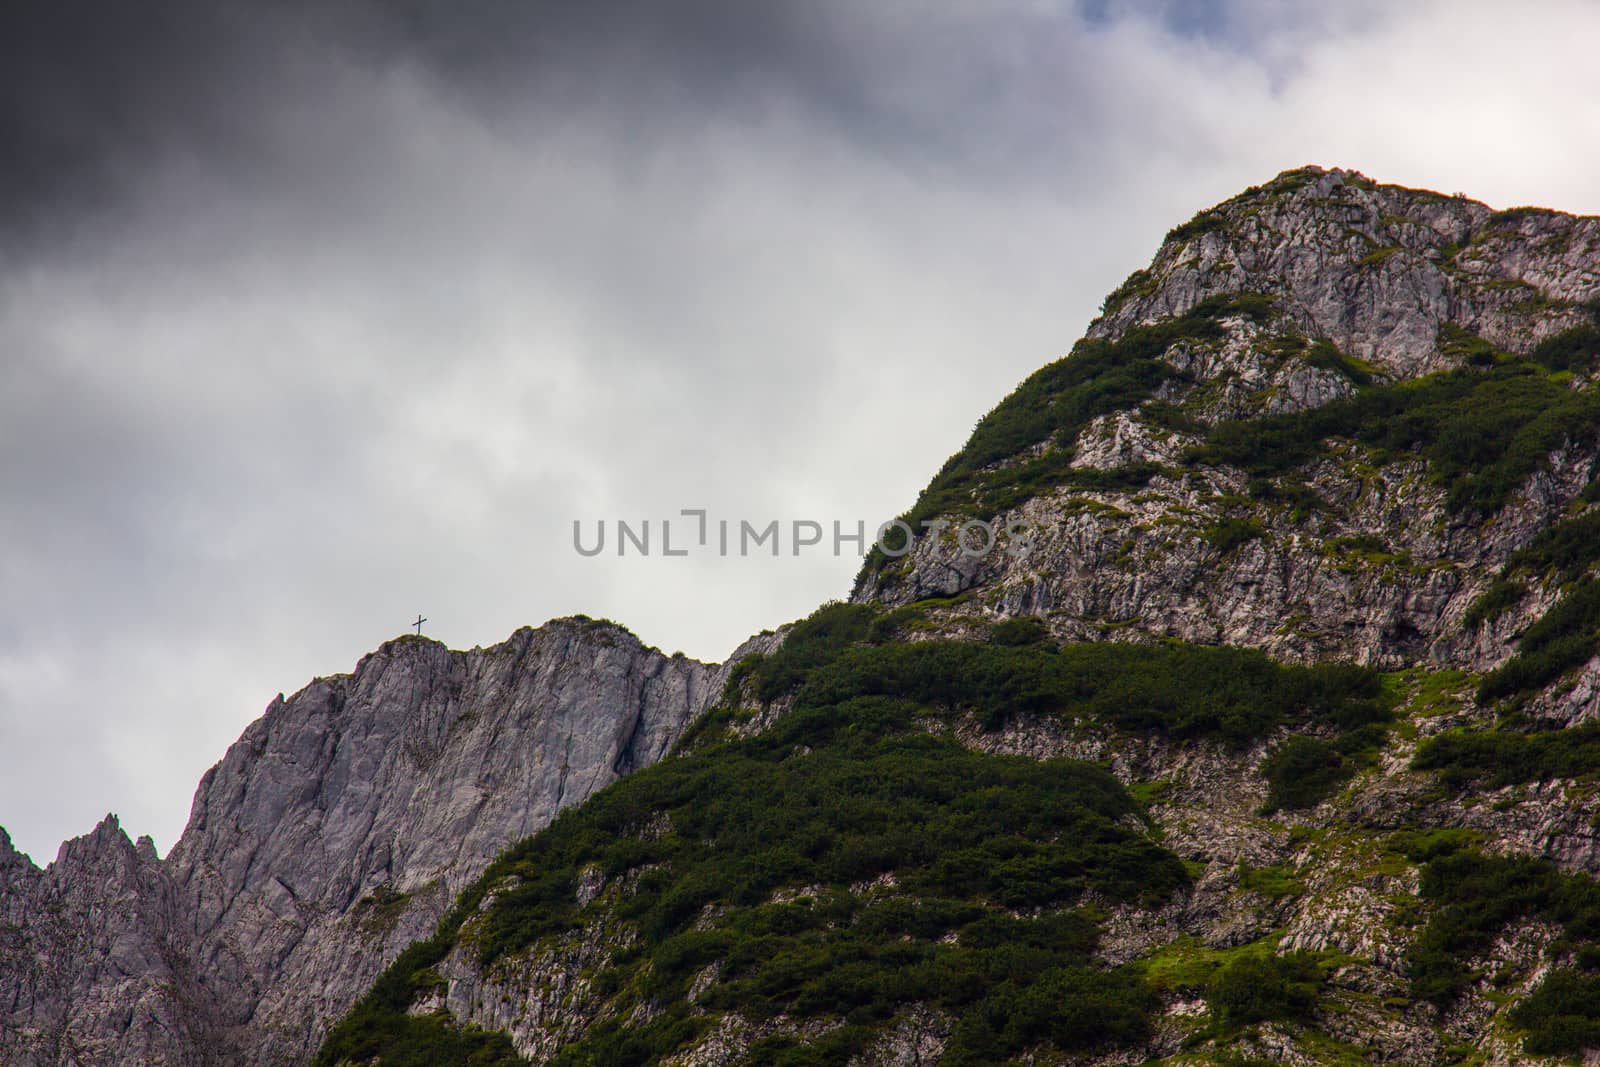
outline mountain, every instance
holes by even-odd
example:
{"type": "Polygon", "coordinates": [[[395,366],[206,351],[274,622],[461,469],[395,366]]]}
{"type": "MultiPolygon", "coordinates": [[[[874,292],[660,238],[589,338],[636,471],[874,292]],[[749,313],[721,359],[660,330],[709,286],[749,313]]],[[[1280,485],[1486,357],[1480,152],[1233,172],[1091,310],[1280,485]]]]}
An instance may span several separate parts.
{"type": "Polygon", "coordinates": [[[0,1060],[9,1063],[627,1064],[1490,1063],[1548,1062],[1600,1048],[1600,438],[1600,220],[1379,184],[1353,172],[1305,167],[1246,191],[1171,230],[1152,263],[1113,292],[1081,341],[1001,401],[901,518],[913,539],[873,550],[848,600],[750,641],[719,667],[663,657],[610,624],[564,619],[488,650],[458,653],[409,637],[269,708],[201,784],[187,831],[165,861],[108,821],[41,872],[0,842],[0,1060]]]}
{"type": "Polygon", "coordinates": [[[1121,630],[1248,645],[1294,660],[1336,656],[1389,667],[1421,662],[1482,668],[1504,657],[1509,637],[1549,600],[1536,595],[1487,631],[1462,622],[1512,551],[1556,520],[1588,481],[1591,457],[1582,432],[1592,401],[1587,391],[1541,377],[1543,371],[1568,371],[1576,355],[1540,344],[1562,336],[1586,355],[1593,343],[1600,221],[1531,208],[1494,212],[1476,201],[1372,183],[1357,174],[1307,168],[1246,192],[1173,229],[1153,262],[1114,291],[1072,356],[1040,370],[979,423],[968,446],[948,462],[907,517],[1017,518],[1037,526],[1037,549],[1022,559],[1000,552],[969,559],[951,551],[950,538],[921,540],[905,559],[875,560],[858,581],[856,600],[894,605],[973,593],[972,611],[1047,614],[1064,636],[1093,639],[1121,630]],[[1531,358],[1496,366],[1499,352],[1531,358]]]}
{"type": "Polygon", "coordinates": [[[198,785],[188,826],[168,857],[159,860],[147,837],[131,844],[111,815],[89,836],[65,843],[55,862],[41,872],[0,837],[0,1061],[11,1064],[274,1064],[305,1061],[324,1032],[404,946],[430,931],[450,902],[503,849],[629,771],[660,759],[720,685],[717,668],[647,648],[616,625],[575,617],[520,631],[495,647],[455,653],[428,639],[404,636],[363,658],[352,674],[319,679],[288,699],[278,696],[198,785]]]}
{"type": "Polygon", "coordinates": [[[1243,193],[1172,230],[1153,261],[1112,294],[1083,340],[1000,402],[903,517],[916,542],[882,545],[865,563],[850,603],[829,605],[788,630],[782,646],[738,663],[722,696],[665,760],[629,777],[497,858],[427,940],[411,947],[333,1031],[317,1063],[813,1064],[1510,1062],[1600,1047],[1600,794],[1595,791],[1600,625],[1598,482],[1600,221],[1377,184],[1355,173],[1305,167],[1243,193]],[[960,553],[963,523],[1016,532],[1019,550],[960,553]]]}

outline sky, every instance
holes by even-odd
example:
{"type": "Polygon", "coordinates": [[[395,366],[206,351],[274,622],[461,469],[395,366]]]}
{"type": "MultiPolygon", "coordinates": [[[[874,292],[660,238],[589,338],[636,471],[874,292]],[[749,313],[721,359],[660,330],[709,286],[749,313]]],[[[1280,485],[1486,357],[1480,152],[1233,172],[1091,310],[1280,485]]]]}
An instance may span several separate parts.
{"type": "Polygon", "coordinates": [[[878,523],[904,510],[981,415],[1031,371],[1065,353],[1121,278],[1149,261],[1167,228],[1283,170],[1312,162],[1486,200],[1600,214],[1600,110],[1588,79],[1600,5],[1542,0],[1507,20],[1496,2],[908,0],[610,0],[209,3],[14,3],[0,15],[0,706],[0,825],[41,864],[110,811],[165,852],[181,832],[196,781],[275,695],[343,670],[423,613],[425,633],[460,649],[500,642],[518,627],[573,613],[616,619],[660,649],[719,662],[745,637],[848,594],[858,563],[849,544],[754,556],[660,555],[660,524],[702,507],[712,521],[878,523]],[[615,555],[616,520],[654,525],[653,555],[615,555]],[[590,542],[603,519],[614,541],[592,559],[573,550],[574,520],[590,542]]]}

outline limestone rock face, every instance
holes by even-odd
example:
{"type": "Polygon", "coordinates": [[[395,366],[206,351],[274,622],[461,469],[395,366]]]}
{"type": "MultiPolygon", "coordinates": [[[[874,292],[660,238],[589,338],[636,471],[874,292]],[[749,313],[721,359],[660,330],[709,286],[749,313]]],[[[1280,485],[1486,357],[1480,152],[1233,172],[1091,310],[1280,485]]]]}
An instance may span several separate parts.
{"type": "Polygon", "coordinates": [[[456,894],[501,850],[631,770],[658,760],[722,687],[722,669],[649,649],[620,627],[579,618],[519,631],[501,645],[462,653],[415,636],[393,640],[364,658],[351,674],[317,680],[290,698],[278,697],[199,784],[188,827],[167,858],[159,861],[148,838],[134,845],[110,816],[90,835],[65,844],[55,862],[40,872],[0,834],[0,1061],[10,1065],[101,1064],[286,1064],[306,1061],[325,1030],[405,945],[429,932],[456,894]]]}
{"type": "MultiPolygon", "coordinates": [[[[1173,321],[1208,299],[1246,294],[1271,301],[1269,313],[1225,315],[1216,338],[1172,340],[1158,358],[1171,374],[1147,400],[1091,419],[1070,446],[1069,469],[1101,480],[1068,482],[992,511],[978,503],[968,509],[1001,529],[1020,523],[1032,532],[1031,551],[965,555],[955,535],[962,516],[946,514],[950,528],[921,535],[909,556],[862,570],[853,598],[893,607],[932,597],[962,599],[949,620],[1028,614],[1046,618],[1056,634],[1075,639],[1152,635],[1254,646],[1289,659],[1345,658],[1386,667],[1421,661],[1484,670],[1510,655],[1510,638],[1549,603],[1536,597],[1491,627],[1462,627],[1463,620],[1509,556],[1573,507],[1600,459],[1593,433],[1565,441],[1494,514],[1454,510],[1422,461],[1374,454],[1356,442],[1334,438],[1297,476],[1309,494],[1294,502],[1261,497],[1247,472],[1225,465],[1185,464],[1181,457],[1214,424],[1321,408],[1356,393],[1355,377],[1393,383],[1464,365],[1472,358],[1461,337],[1521,355],[1557,333],[1592,322],[1600,288],[1600,220],[1533,208],[1496,212],[1473,200],[1372,182],[1356,173],[1306,167],[1239,195],[1172,232],[1148,268],[1134,273],[1088,330],[1089,342],[1118,342],[1140,328],[1173,321]],[[1117,478],[1143,465],[1155,473],[1119,485],[1117,478]]],[[[1046,441],[992,465],[999,470],[1046,457],[1061,444],[1046,441]]]]}
{"type": "Polygon", "coordinates": [[[1151,266],[1109,301],[1106,313],[1089,328],[1090,337],[1114,337],[1140,322],[1181,314],[1210,294],[1261,291],[1280,295],[1289,313],[1308,335],[1328,338],[1341,349],[1403,379],[1443,369],[1456,361],[1436,345],[1441,323],[1453,324],[1511,351],[1523,351],[1536,341],[1586,319],[1582,306],[1600,293],[1600,219],[1534,208],[1497,212],[1472,199],[1376,183],[1355,172],[1311,167],[1288,172],[1201,215],[1169,236],[1151,266]]]}
{"type": "Polygon", "coordinates": [[[188,975],[187,962],[173,944],[173,889],[148,837],[131,843],[114,816],[107,816],[92,833],[62,844],[56,861],[42,872],[0,835],[0,1061],[25,1067],[98,1062],[189,1065],[201,1062],[182,988],[188,975]]]}

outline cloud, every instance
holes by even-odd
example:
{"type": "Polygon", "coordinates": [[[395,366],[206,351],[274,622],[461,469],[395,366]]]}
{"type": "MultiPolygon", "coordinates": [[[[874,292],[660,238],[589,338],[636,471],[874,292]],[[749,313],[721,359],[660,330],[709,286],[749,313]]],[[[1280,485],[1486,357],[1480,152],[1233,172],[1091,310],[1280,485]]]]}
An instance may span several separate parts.
{"type": "Polygon", "coordinates": [[[1147,260],[1167,227],[1244,186],[1306,161],[1357,166],[1380,178],[1594,211],[1592,109],[1579,85],[1590,11],[1558,2],[1508,28],[1495,6],[1215,4],[1199,19],[1186,4],[947,3],[471,5],[224,5],[77,16],[9,15],[0,134],[29,165],[7,179],[0,266],[0,590],[0,821],[41,860],[108,810],[170,847],[198,777],[274,693],[343,669],[422,610],[433,634],[457,646],[496,642],[517,626],[576,611],[616,618],[667,650],[720,659],[743,637],[847,592],[856,562],[823,555],[754,560],[578,558],[570,546],[572,520],[658,519],[697,506],[729,519],[879,520],[901,510],[981,415],[1031,370],[1066,351],[1106,291],[1147,260]]]}

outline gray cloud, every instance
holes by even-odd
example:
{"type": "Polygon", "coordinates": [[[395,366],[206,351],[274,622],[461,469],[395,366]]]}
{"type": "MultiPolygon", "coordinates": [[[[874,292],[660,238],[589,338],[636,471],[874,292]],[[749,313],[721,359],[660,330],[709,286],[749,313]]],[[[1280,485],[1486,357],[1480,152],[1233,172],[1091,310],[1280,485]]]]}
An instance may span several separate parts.
{"type": "Polygon", "coordinates": [[[847,592],[855,561],[821,556],[744,561],[578,558],[569,546],[572,519],[656,518],[698,505],[728,517],[875,521],[903,509],[979,416],[1032,369],[1066,351],[1106,291],[1148,258],[1166,227],[1241,187],[1307,161],[1358,166],[1379,177],[1594,211],[1592,109],[1576,84],[1590,11],[1563,3],[1508,29],[1491,6],[1217,4],[1197,21],[1190,5],[1017,3],[743,4],[221,5],[8,9],[0,67],[0,136],[24,162],[0,184],[0,591],[0,822],[40,860],[110,809],[167,848],[180,829],[194,781],[274,693],[351,664],[421,609],[433,634],[458,646],[495,642],[516,626],[575,611],[617,618],[663,648],[719,659],[743,637],[847,592]]]}

